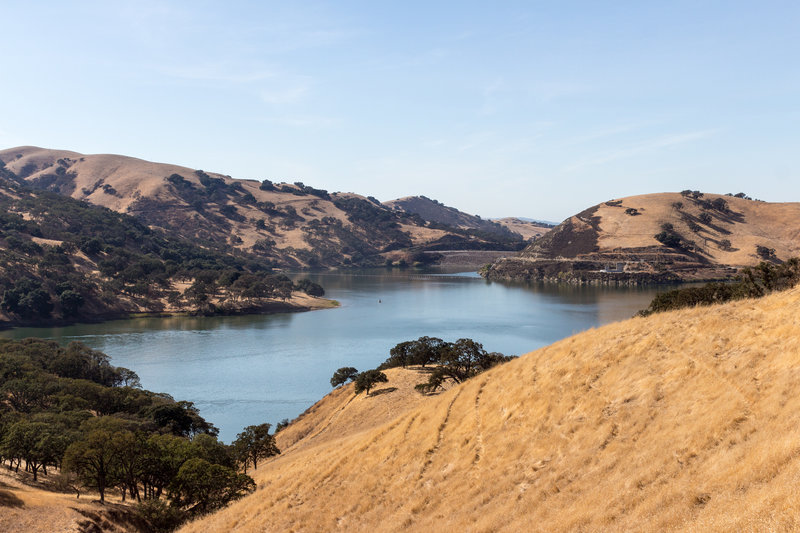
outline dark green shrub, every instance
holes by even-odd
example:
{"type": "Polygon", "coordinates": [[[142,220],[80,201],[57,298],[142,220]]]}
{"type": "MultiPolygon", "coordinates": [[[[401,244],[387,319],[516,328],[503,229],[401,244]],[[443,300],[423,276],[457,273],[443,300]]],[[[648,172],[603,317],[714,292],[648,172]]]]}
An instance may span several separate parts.
{"type": "Polygon", "coordinates": [[[653,236],[655,239],[664,245],[670,247],[680,247],[681,240],[679,236],[669,232],[663,231],[653,236]]]}

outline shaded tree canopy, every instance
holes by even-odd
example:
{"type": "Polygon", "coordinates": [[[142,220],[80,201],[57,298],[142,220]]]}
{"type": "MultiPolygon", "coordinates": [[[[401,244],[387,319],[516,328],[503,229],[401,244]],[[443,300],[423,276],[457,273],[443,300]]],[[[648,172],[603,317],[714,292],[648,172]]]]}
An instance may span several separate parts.
{"type": "Polygon", "coordinates": [[[337,387],[351,381],[355,380],[358,374],[358,370],[353,367],[343,367],[336,370],[333,375],[330,381],[332,387],[337,387]]]}
{"type": "Polygon", "coordinates": [[[355,393],[358,394],[365,391],[367,395],[369,395],[371,388],[378,383],[383,383],[388,382],[387,376],[382,372],[376,369],[372,369],[359,373],[354,380],[355,384],[355,393]]]}
{"type": "Polygon", "coordinates": [[[785,290],[794,286],[800,281],[800,259],[792,258],[781,264],[777,265],[767,262],[762,262],[755,267],[747,267],[741,270],[735,282],[731,283],[714,282],[698,287],[689,287],[667,291],[657,294],[646,309],[639,311],[638,316],[647,316],[653,313],[702,305],[708,305],[746,298],[763,296],[774,291],[785,290]]]}
{"type": "Polygon", "coordinates": [[[254,469],[257,468],[258,461],[281,453],[277,447],[274,435],[269,433],[271,425],[265,422],[264,424],[248,426],[244,428],[243,432],[239,433],[233,445],[237,452],[240,462],[246,467],[248,461],[252,463],[254,469]]]}

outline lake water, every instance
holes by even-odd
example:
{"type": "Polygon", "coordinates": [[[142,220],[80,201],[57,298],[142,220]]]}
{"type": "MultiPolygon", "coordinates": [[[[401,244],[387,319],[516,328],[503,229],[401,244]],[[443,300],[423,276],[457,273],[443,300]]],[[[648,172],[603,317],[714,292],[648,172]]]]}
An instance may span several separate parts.
{"type": "Polygon", "coordinates": [[[113,363],[136,371],[145,389],[168,393],[179,400],[193,401],[205,418],[220,428],[220,438],[229,443],[244,426],[293,418],[330,391],[329,378],[337,368],[350,365],[362,370],[373,368],[387,358],[394,344],[426,335],[452,341],[466,336],[483,344],[485,349],[518,356],[580,331],[632,316],[637,310],[645,308],[657,291],[653,288],[584,287],[561,285],[509,285],[486,281],[474,274],[376,270],[339,273],[303,274],[326,287],[326,296],[340,301],[341,308],[303,313],[262,316],[147,318],[56,328],[22,328],[1,332],[0,336],[13,338],[36,337],[50,338],[66,343],[75,339],[110,355],[113,363]]]}

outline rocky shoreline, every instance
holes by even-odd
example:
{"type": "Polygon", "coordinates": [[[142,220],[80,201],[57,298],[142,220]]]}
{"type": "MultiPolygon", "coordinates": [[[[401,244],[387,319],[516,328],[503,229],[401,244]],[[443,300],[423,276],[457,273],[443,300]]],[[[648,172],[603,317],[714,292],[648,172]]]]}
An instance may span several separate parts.
{"type": "Polygon", "coordinates": [[[509,282],[539,282],[562,283],[582,285],[641,285],[728,280],[733,278],[738,269],[730,267],[687,268],[679,270],[675,270],[637,262],[633,264],[617,263],[612,267],[607,262],[583,260],[504,258],[482,269],[479,274],[487,280],[509,282]]]}

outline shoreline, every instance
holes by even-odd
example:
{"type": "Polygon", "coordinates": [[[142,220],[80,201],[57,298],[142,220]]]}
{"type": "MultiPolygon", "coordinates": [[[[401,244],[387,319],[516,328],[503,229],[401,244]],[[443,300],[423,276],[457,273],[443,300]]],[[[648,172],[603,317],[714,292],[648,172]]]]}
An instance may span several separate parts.
{"type": "Polygon", "coordinates": [[[0,321],[0,331],[5,331],[17,328],[43,328],[64,327],[81,324],[97,324],[119,320],[127,320],[139,318],[205,317],[210,317],[256,315],[269,315],[287,313],[295,313],[339,308],[341,304],[336,300],[311,296],[303,294],[286,301],[269,300],[260,305],[234,308],[215,307],[213,311],[194,310],[168,311],[137,311],[100,314],[89,317],[82,317],[73,320],[59,319],[31,322],[9,321],[0,321]]]}

